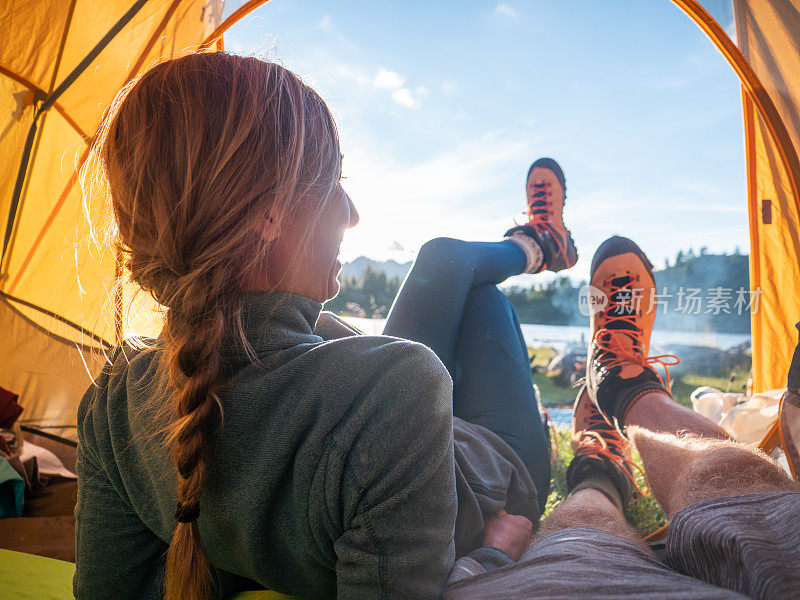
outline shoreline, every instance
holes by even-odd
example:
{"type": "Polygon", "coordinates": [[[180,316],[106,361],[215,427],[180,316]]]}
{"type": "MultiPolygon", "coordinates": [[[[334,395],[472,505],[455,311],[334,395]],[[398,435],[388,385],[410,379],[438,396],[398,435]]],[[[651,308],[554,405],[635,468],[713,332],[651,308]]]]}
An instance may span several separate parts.
{"type": "MultiPolygon", "coordinates": [[[[750,344],[751,337],[749,333],[702,332],[654,329],[652,339],[653,346],[660,346],[676,344],[712,348],[724,351],[743,344],[750,344]]],[[[550,347],[562,351],[566,345],[585,343],[589,336],[589,328],[580,326],[532,324],[522,323],[521,327],[526,343],[530,347],[550,347]]],[[[375,319],[359,317],[343,316],[341,318],[367,335],[381,335],[386,319],[375,319]]]]}

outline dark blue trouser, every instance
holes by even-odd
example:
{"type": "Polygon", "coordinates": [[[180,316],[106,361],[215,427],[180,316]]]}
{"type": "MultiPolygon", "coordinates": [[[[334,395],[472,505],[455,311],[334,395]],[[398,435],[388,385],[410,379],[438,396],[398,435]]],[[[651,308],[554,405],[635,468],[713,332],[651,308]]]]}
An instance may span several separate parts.
{"type": "Polygon", "coordinates": [[[527,261],[522,250],[510,241],[487,243],[438,238],[424,244],[389,313],[384,334],[424,343],[434,351],[448,369],[454,381],[453,413],[457,417],[485,427],[499,436],[516,452],[530,473],[539,493],[540,509],[544,509],[550,486],[550,451],[534,391],[528,354],[516,314],[507,299],[495,286],[509,277],[522,273],[527,261]]]}

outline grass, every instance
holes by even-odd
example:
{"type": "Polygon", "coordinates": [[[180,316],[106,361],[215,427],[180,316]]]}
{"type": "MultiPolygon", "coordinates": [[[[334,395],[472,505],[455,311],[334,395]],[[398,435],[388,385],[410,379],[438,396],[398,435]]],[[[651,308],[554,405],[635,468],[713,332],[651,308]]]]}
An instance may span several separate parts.
{"type": "Polygon", "coordinates": [[[535,382],[540,391],[543,407],[550,407],[572,406],[575,400],[578,390],[569,386],[565,387],[556,384],[553,379],[542,373],[533,373],[534,382],[535,382]]]}
{"type": "MultiPolygon", "coordinates": [[[[691,407],[690,395],[697,387],[710,386],[725,391],[740,392],[744,390],[750,369],[750,364],[744,364],[735,369],[733,379],[730,373],[705,373],[691,372],[672,378],[672,394],[677,402],[691,407]]],[[[565,472],[573,456],[569,431],[562,428],[556,432],[557,453],[553,456],[551,488],[545,511],[545,515],[566,498],[565,472]]],[[[641,536],[646,536],[667,524],[666,516],[652,495],[640,497],[625,511],[627,520],[641,536]]],[[[533,377],[541,393],[542,403],[545,407],[572,406],[577,394],[576,388],[556,384],[552,378],[541,372],[534,372],[533,377]]],[[[534,366],[546,366],[557,352],[552,348],[544,348],[529,348],[534,366]]],[[[646,489],[646,482],[642,474],[637,471],[635,475],[640,489],[646,489]]],[[[634,451],[633,459],[641,467],[641,460],[634,451]]]]}
{"type": "MultiPolygon", "coordinates": [[[[714,387],[723,391],[740,392],[744,391],[750,370],[750,364],[740,366],[733,371],[734,376],[732,381],[729,372],[711,373],[687,373],[679,377],[672,377],[672,393],[675,400],[681,404],[691,407],[690,395],[697,387],[708,386],[714,387]]],[[[543,406],[550,407],[572,406],[577,394],[577,389],[572,387],[559,385],[551,378],[544,373],[538,372],[533,374],[534,381],[540,390],[543,406]]],[[[529,353],[532,357],[532,365],[545,367],[556,354],[556,350],[550,347],[529,348],[529,353]]]]}
{"type": "MultiPolygon", "coordinates": [[[[566,485],[565,478],[566,470],[573,456],[569,432],[562,429],[557,432],[556,441],[558,451],[552,460],[552,471],[551,490],[545,510],[545,515],[549,514],[560,502],[566,498],[566,485]]],[[[636,531],[645,536],[655,531],[667,523],[666,516],[652,495],[638,498],[625,512],[626,518],[636,531]]],[[[635,474],[638,486],[642,489],[646,489],[646,482],[641,474],[637,470],[635,474]]],[[[638,454],[634,453],[633,459],[641,468],[641,461],[638,454]]]]}

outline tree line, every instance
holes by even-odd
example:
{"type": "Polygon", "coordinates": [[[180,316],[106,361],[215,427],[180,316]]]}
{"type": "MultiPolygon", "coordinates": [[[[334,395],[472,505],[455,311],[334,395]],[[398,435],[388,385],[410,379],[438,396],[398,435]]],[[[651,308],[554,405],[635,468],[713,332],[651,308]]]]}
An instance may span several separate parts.
{"type": "MultiPolygon", "coordinates": [[[[659,329],[745,333],[750,332],[750,310],[757,309],[758,297],[750,294],[749,285],[748,257],[737,252],[733,254],[709,254],[704,247],[696,254],[692,251],[679,251],[673,260],[666,260],[666,268],[655,271],[657,291],[659,302],[656,324],[659,329]],[[742,305],[744,291],[750,304],[755,298],[756,307],[742,305]]],[[[589,320],[579,312],[579,293],[585,282],[573,283],[568,277],[560,276],[547,282],[526,287],[516,286],[503,289],[522,323],[587,326],[589,320]]],[[[338,314],[370,318],[385,318],[401,285],[400,277],[388,277],[384,272],[369,266],[358,276],[342,277],[340,294],[324,307],[338,314]]]]}
{"type": "Polygon", "coordinates": [[[388,278],[385,273],[368,266],[360,276],[340,276],[340,292],[336,297],[325,304],[325,309],[341,315],[371,318],[385,318],[399,290],[401,282],[399,277],[388,278]]]}

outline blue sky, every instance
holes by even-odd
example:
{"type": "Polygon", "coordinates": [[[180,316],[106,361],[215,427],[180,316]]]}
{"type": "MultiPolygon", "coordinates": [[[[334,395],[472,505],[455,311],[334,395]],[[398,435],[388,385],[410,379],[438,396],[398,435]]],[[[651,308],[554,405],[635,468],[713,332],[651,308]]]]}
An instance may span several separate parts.
{"type": "Polygon", "coordinates": [[[272,0],[232,28],[225,38],[228,51],[268,57],[295,71],[320,92],[332,108],[340,129],[347,189],[361,213],[361,224],[346,235],[341,254],[346,261],[362,255],[378,259],[409,260],[425,240],[440,235],[480,240],[496,240],[524,210],[524,180],[528,165],[539,156],[553,156],[564,166],[568,189],[565,217],[582,257],[569,276],[585,279],[593,251],[608,235],[621,234],[636,239],[658,267],[680,249],[708,247],[711,252],[749,249],[740,88],[736,76],[701,31],[668,0],[528,0],[441,2],[272,0]]]}

